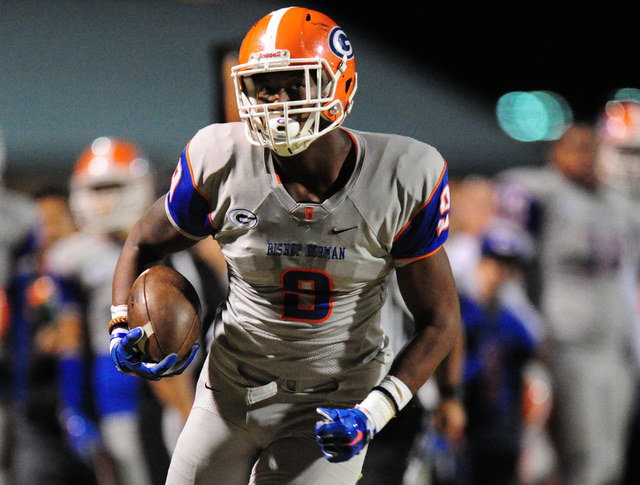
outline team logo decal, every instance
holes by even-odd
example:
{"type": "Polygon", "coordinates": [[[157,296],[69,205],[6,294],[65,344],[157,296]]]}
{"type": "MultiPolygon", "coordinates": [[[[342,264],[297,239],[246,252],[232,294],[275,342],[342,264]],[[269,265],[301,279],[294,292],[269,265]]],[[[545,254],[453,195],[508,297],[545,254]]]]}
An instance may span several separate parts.
{"type": "Polygon", "coordinates": [[[256,214],[249,210],[245,209],[234,209],[228,212],[227,216],[230,222],[237,227],[244,229],[251,229],[255,227],[258,223],[258,218],[256,214]]]}
{"type": "Polygon", "coordinates": [[[352,59],[354,55],[353,49],[351,44],[347,37],[346,33],[339,27],[335,26],[332,30],[329,35],[329,46],[332,52],[337,56],[342,59],[346,56],[347,59],[352,59]]]}

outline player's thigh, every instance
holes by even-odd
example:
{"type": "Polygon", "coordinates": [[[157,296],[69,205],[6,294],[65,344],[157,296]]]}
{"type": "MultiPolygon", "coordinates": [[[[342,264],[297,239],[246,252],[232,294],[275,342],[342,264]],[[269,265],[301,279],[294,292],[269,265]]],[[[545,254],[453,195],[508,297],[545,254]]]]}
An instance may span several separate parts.
{"type": "Polygon", "coordinates": [[[247,485],[253,464],[257,455],[257,451],[245,431],[228,423],[215,413],[195,406],[192,411],[177,442],[171,461],[165,485],[247,485]]]}
{"type": "Polygon", "coordinates": [[[318,445],[313,439],[289,437],[277,440],[265,449],[261,454],[255,465],[249,485],[354,485],[359,478],[365,457],[366,449],[356,456],[345,462],[339,463],[331,463],[324,458],[318,445]]]}

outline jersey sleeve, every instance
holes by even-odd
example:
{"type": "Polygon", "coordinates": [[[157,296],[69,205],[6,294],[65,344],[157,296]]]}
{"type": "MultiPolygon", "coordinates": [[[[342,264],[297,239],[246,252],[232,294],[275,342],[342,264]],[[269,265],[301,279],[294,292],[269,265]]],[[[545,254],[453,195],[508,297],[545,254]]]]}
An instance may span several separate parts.
{"type": "Polygon", "coordinates": [[[183,150],[172,176],[170,188],[165,201],[165,210],[170,220],[184,235],[193,239],[201,239],[210,235],[214,232],[210,217],[211,208],[209,199],[199,189],[196,183],[189,154],[191,141],[183,150]]]}
{"type": "Polygon", "coordinates": [[[448,237],[450,221],[450,211],[451,205],[447,166],[444,162],[442,170],[437,181],[430,192],[426,192],[426,199],[413,214],[410,219],[394,238],[391,253],[396,263],[402,265],[414,260],[428,256],[438,250],[444,243],[448,237]]]}

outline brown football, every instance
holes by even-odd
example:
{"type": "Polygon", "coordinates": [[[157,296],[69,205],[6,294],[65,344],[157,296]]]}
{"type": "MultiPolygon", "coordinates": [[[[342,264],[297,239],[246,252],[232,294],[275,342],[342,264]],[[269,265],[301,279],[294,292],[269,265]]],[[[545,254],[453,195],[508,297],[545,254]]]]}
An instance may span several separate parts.
{"type": "Polygon", "coordinates": [[[177,353],[180,361],[188,357],[199,336],[201,327],[200,315],[201,305],[195,288],[181,273],[167,266],[157,265],[151,267],[140,274],[134,283],[128,299],[128,320],[130,329],[142,326],[146,334],[137,345],[145,357],[144,361],[159,362],[170,353],[177,353]]]}

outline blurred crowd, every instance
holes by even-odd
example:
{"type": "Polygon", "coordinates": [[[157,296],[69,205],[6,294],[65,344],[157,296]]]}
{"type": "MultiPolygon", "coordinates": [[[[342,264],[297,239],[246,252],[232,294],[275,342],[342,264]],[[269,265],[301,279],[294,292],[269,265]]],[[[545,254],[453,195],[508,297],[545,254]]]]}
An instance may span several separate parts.
{"type": "MultiPolygon", "coordinates": [[[[634,456],[640,434],[637,395],[640,364],[639,276],[640,238],[640,104],[611,101],[595,122],[576,122],[547,147],[546,159],[536,166],[511,168],[496,174],[469,174],[451,179],[451,235],[445,245],[458,287],[463,325],[461,339],[445,365],[457,384],[446,389],[430,381],[370,445],[360,485],[625,485],[639,482],[634,456]]],[[[110,315],[112,271],[129,228],[169,182],[157,179],[153,165],[136,144],[109,137],[97,137],[77,159],[68,185],[21,192],[7,189],[1,181],[5,158],[0,137],[0,361],[0,485],[67,484],[153,485],[163,483],[173,445],[190,409],[201,361],[196,360],[187,373],[153,383],[118,373],[110,360],[106,327],[110,315]]],[[[193,282],[203,304],[201,347],[214,338],[213,315],[226,290],[225,265],[215,241],[208,240],[166,261],[193,282]]],[[[392,280],[383,312],[383,322],[396,351],[404,345],[413,325],[392,280]]]]}

